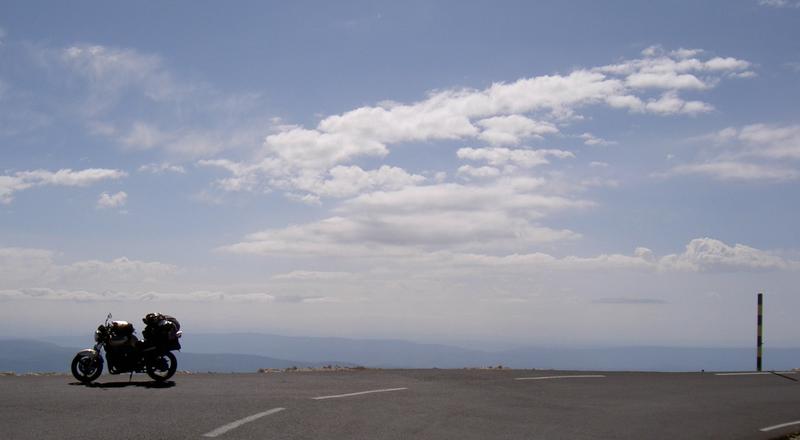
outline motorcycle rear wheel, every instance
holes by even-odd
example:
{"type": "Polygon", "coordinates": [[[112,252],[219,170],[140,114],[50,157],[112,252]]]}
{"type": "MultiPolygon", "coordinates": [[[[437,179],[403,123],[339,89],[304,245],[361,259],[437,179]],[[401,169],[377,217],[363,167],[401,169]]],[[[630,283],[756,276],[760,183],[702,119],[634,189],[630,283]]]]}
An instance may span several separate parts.
{"type": "Polygon", "coordinates": [[[87,384],[97,379],[102,373],[104,361],[100,355],[83,352],[80,353],[76,354],[71,363],[71,371],[74,377],[81,382],[87,384]]]}
{"type": "Polygon", "coordinates": [[[177,369],[177,361],[175,356],[170,352],[166,352],[165,354],[154,357],[147,362],[146,371],[149,377],[158,382],[166,381],[174,375],[177,369]]]}

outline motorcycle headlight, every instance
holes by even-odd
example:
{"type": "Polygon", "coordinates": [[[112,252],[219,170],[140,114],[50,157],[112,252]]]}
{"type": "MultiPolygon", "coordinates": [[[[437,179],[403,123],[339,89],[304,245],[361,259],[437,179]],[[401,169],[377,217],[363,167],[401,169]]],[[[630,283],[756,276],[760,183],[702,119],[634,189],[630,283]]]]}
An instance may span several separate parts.
{"type": "Polygon", "coordinates": [[[101,338],[101,336],[100,331],[96,330],[94,336],[95,343],[96,342],[100,342],[101,338]]]}

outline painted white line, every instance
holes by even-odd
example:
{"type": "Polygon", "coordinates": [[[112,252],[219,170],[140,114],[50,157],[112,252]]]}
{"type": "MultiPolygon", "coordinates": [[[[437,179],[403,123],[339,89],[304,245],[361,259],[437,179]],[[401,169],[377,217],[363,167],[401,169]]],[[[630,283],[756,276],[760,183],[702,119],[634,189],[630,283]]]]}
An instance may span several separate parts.
{"type": "Polygon", "coordinates": [[[761,432],[766,432],[786,427],[796,425],[800,425],[800,421],[792,421],[794,422],[789,422],[781,424],[763,428],[760,429],[761,432]]]}
{"type": "Polygon", "coordinates": [[[284,410],[286,408],[275,408],[269,410],[246,417],[228,424],[224,425],[209,432],[203,435],[203,437],[216,437],[236,428],[247,423],[254,421],[265,416],[277,413],[284,410]]]}
{"type": "Polygon", "coordinates": [[[550,376],[528,377],[524,377],[516,378],[513,380],[541,380],[554,379],[577,378],[602,378],[607,377],[604,375],[565,375],[561,376],[550,376]]]}
{"type": "Polygon", "coordinates": [[[390,392],[395,391],[406,390],[408,389],[404,387],[402,388],[381,389],[375,390],[371,390],[344,394],[314,397],[311,399],[316,400],[321,400],[337,398],[356,396],[360,395],[376,393],[390,392]]]}
{"type": "MultiPolygon", "coordinates": [[[[738,376],[759,375],[770,375],[774,372],[731,372],[729,373],[715,373],[716,376],[738,376]]],[[[786,374],[795,374],[795,371],[778,371],[773,373],[786,374]]]]}

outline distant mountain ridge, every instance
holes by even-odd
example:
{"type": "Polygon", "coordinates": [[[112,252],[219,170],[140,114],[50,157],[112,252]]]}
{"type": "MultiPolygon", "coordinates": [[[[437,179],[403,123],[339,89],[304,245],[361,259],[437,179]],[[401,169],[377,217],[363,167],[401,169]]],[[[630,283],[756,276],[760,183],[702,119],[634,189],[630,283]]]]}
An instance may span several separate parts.
{"type": "MultiPolygon", "coordinates": [[[[182,339],[184,351],[179,354],[179,369],[199,371],[255,371],[259,368],[283,368],[332,364],[353,365],[381,368],[457,368],[502,365],[514,368],[643,371],[722,371],[751,370],[755,368],[755,349],[748,348],[635,347],[597,348],[556,348],[530,347],[492,352],[438,344],[424,344],[398,340],[379,340],[324,337],[298,337],[251,333],[213,334],[190,334],[182,339]]],[[[764,357],[764,369],[783,370],[800,367],[800,348],[771,348],[766,346],[764,357]]],[[[77,349],[67,349],[50,343],[54,356],[62,356],[61,364],[53,363],[49,365],[63,365],[64,352],[70,360],[77,349]]],[[[0,342],[0,370],[10,369],[4,367],[8,349],[0,342]]]]}
{"type": "MultiPolygon", "coordinates": [[[[191,340],[192,352],[214,352],[224,348],[231,353],[252,353],[308,361],[321,358],[341,359],[364,366],[388,368],[452,368],[477,367],[501,364],[513,368],[650,371],[751,370],[755,368],[755,348],[712,348],[639,346],[625,347],[577,348],[530,347],[492,352],[438,344],[423,344],[400,340],[380,340],[321,337],[296,337],[250,333],[231,334],[194,334],[191,340]]],[[[800,367],[800,348],[775,348],[765,347],[764,369],[782,370],[800,367]]]]}

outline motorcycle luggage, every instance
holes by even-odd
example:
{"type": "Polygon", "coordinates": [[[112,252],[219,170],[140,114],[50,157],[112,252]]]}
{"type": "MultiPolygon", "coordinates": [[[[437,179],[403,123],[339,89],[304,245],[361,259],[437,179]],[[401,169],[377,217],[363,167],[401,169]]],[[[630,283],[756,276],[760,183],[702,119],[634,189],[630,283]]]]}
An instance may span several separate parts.
{"type": "Polygon", "coordinates": [[[160,313],[149,313],[141,320],[148,326],[155,327],[163,324],[163,321],[168,321],[173,323],[176,328],[176,332],[180,330],[180,325],[179,321],[175,318],[169,315],[165,315],[160,313]]]}
{"type": "Polygon", "coordinates": [[[147,325],[142,333],[146,341],[162,350],[180,350],[179,335],[180,325],[177,319],[171,316],[158,313],[149,313],[141,320],[147,325]]]}
{"type": "Polygon", "coordinates": [[[128,336],[132,335],[134,331],[134,328],[132,324],[126,321],[112,321],[112,334],[117,337],[121,337],[128,336]]]}

